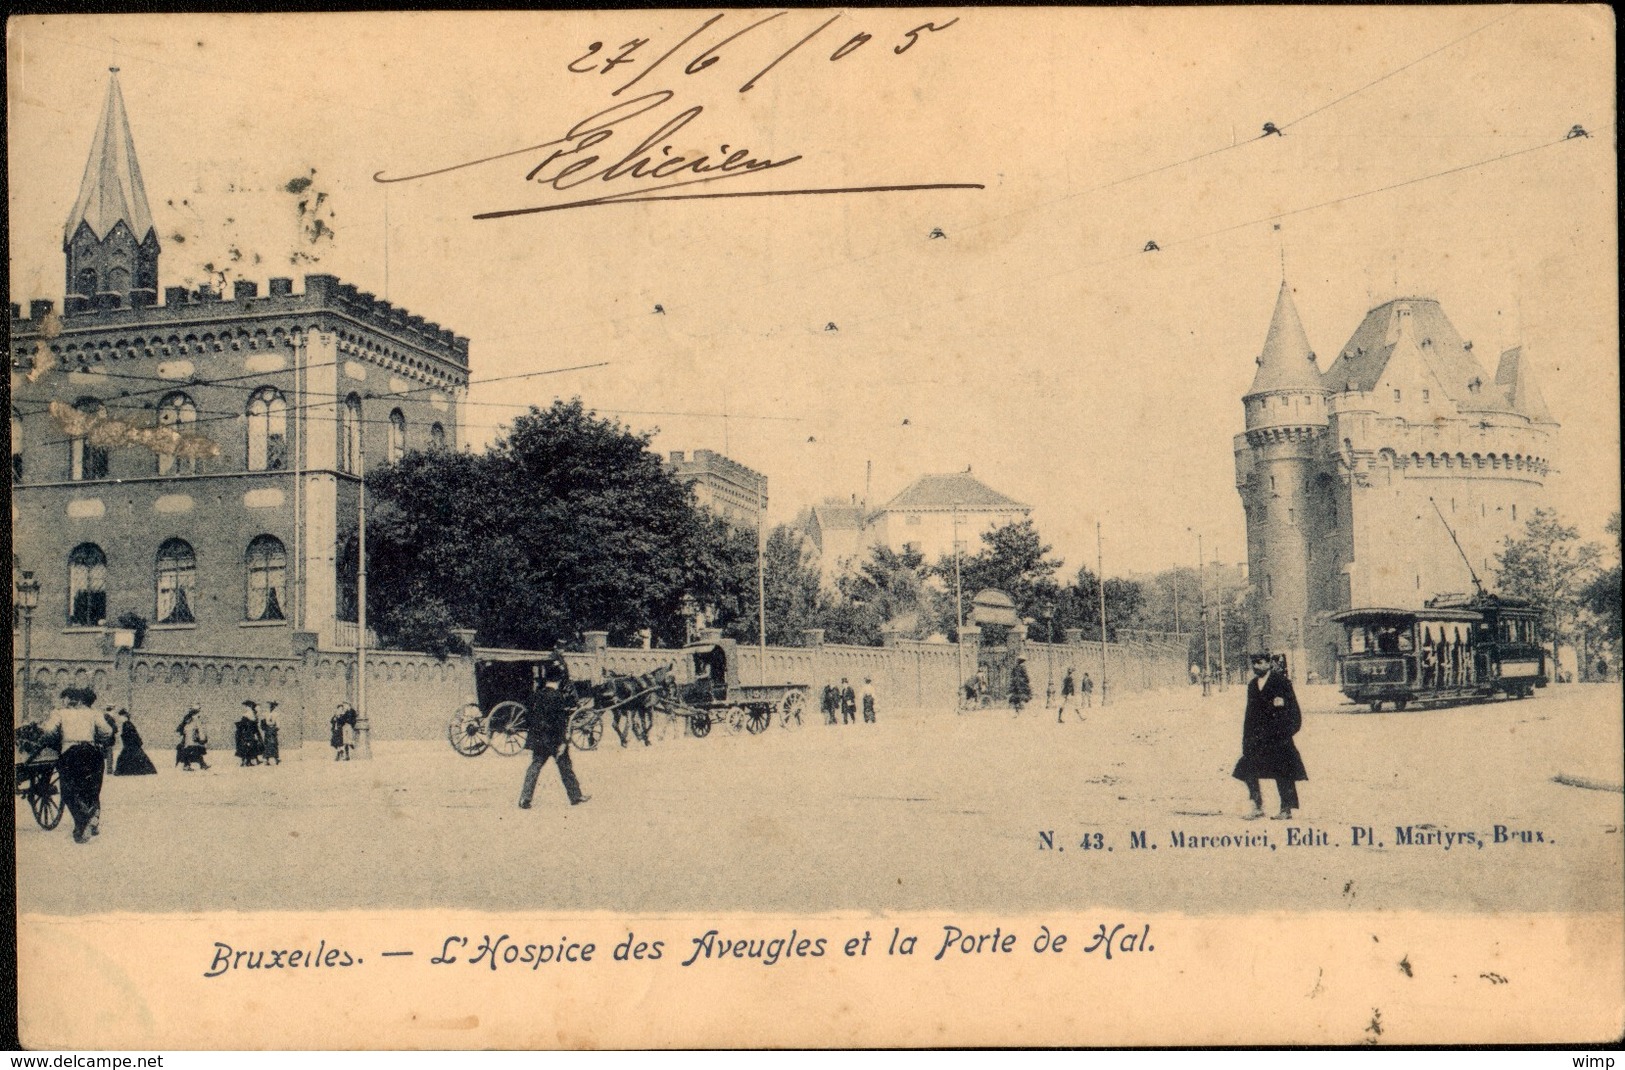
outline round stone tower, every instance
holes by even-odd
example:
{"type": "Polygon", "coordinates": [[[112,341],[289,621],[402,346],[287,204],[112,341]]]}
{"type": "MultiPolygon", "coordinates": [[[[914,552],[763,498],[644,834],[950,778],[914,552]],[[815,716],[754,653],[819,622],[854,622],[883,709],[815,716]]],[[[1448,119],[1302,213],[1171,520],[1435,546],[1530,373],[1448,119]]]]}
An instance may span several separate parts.
{"type": "Polygon", "coordinates": [[[1308,625],[1311,539],[1315,529],[1310,496],[1318,459],[1328,427],[1328,395],[1287,284],[1283,281],[1251,388],[1243,398],[1246,432],[1237,441],[1238,484],[1247,517],[1249,574],[1254,598],[1250,636],[1257,648],[1287,655],[1289,672],[1301,681],[1307,668],[1305,632],[1308,625]]]}

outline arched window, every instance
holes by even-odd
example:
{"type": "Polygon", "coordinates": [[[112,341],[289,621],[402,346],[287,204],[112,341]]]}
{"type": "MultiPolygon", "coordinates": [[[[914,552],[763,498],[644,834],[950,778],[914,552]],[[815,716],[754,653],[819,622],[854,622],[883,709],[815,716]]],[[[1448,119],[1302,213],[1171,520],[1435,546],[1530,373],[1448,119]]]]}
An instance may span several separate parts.
{"type": "Polygon", "coordinates": [[[247,466],[250,471],[283,470],[287,465],[287,416],[286,403],[281,392],[273,387],[262,387],[251,396],[247,410],[248,428],[247,451],[247,466]]]}
{"type": "MultiPolygon", "coordinates": [[[[177,441],[197,419],[197,407],[189,396],[183,393],[173,393],[163,398],[158,407],[158,424],[160,429],[175,433],[177,441]]],[[[160,453],[156,454],[157,472],[161,476],[177,474],[196,474],[196,459],[174,453],[160,453]]]]}
{"type": "Polygon", "coordinates": [[[11,460],[12,476],[14,483],[22,482],[24,475],[23,446],[23,430],[21,417],[14,406],[11,411],[11,460]]]}
{"type": "Polygon", "coordinates": [[[75,547],[69,556],[69,598],[68,623],[72,626],[92,627],[101,625],[106,620],[107,606],[106,582],[107,578],[106,556],[97,544],[85,543],[75,547]]]}
{"type": "MultiPolygon", "coordinates": [[[[76,481],[106,479],[108,472],[108,451],[106,447],[95,443],[92,437],[85,432],[70,438],[70,479],[76,481]]],[[[87,432],[91,423],[105,415],[105,408],[97,398],[85,397],[75,401],[74,408],[80,416],[79,421],[87,432]]]]}
{"type": "Polygon", "coordinates": [[[341,471],[360,475],[361,463],[362,406],[359,394],[351,393],[345,399],[341,409],[339,425],[339,466],[341,471]]]}
{"type": "Polygon", "coordinates": [[[196,561],[192,547],[185,540],[171,539],[161,544],[156,561],[156,582],[157,594],[155,620],[161,624],[186,624],[195,623],[192,605],[195,598],[196,561]]]}
{"type": "Polygon", "coordinates": [[[446,434],[444,426],[440,422],[436,422],[431,425],[430,432],[430,445],[432,450],[444,450],[446,447],[446,434]]]}
{"type": "Polygon", "coordinates": [[[75,274],[75,281],[74,292],[86,298],[93,298],[97,289],[97,278],[95,270],[91,268],[82,268],[75,274]]]}
{"type": "Polygon", "coordinates": [[[392,464],[397,462],[403,457],[406,450],[406,421],[402,410],[397,408],[390,413],[387,449],[387,461],[392,464]]]}
{"type": "Polygon", "coordinates": [[[281,541],[270,535],[259,535],[249,543],[246,559],[247,596],[246,601],[246,619],[253,621],[278,621],[286,619],[284,612],[287,563],[286,552],[281,541]]]}

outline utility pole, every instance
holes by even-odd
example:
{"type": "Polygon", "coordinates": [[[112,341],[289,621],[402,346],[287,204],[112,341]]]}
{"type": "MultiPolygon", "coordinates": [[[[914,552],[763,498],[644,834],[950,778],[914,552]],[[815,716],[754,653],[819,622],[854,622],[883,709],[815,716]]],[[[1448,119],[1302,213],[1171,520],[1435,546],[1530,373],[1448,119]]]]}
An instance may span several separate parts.
{"type": "Polygon", "coordinates": [[[766,660],[765,598],[765,546],[763,533],[765,509],[765,497],[758,482],[757,536],[759,632],[759,685],[765,686],[766,660]]]}
{"type": "Polygon", "coordinates": [[[1212,675],[1210,632],[1209,634],[1207,595],[1205,577],[1205,559],[1203,551],[1201,533],[1197,531],[1200,605],[1201,609],[1204,653],[1204,671],[1210,680],[1212,675]]]}
{"type": "MultiPolygon", "coordinates": [[[[1220,672],[1220,684],[1221,690],[1227,686],[1228,678],[1228,665],[1226,647],[1224,612],[1225,594],[1222,586],[1217,601],[1219,644],[1220,672]]],[[[1216,549],[1215,554],[1215,560],[1216,568],[1220,564],[1219,555],[1216,549]]],[[[1223,582],[1223,575],[1221,570],[1219,574],[1221,585],[1223,582]]]]}
{"type": "Polygon", "coordinates": [[[1097,575],[1101,629],[1100,659],[1101,663],[1101,706],[1107,705],[1107,656],[1106,651],[1107,625],[1104,590],[1105,579],[1103,568],[1103,554],[1100,522],[1097,519],[1097,575]]]}

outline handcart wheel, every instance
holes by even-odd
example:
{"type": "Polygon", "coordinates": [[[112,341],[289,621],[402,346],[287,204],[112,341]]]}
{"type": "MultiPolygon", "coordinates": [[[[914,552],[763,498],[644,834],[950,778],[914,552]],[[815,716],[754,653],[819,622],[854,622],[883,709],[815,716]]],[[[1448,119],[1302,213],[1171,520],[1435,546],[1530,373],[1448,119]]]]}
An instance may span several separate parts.
{"type": "Polygon", "coordinates": [[[595,750],[603,736],[604,728],[604,719],[600,711],[590,707],[579,711],[572,717],[570,725],[570,743],[574,748],[582,750],[595,750]]]}
{"type": "Polygon", "coordinates": [[[784,728],[801,727],[804,704],[804,697],[800,691],[792,691],[785,694],[780,702],[781,724],[784,728]]]}
{"type": "Polygon", "coordinates": [[[58,789],[57,776],[55,768],[48,768],[35,776],[29,794],[29,803],[35,820],[42,829],[51,830],[57,827],[62,818],[64,806],[58,789]]]}
{"type": "Polygon", "coordinates": [[[711,727],[711,718],[709,712],[701,711],[691,715],[689,719],[690,733],[697,738],[703,738],[709,734],[711,727]]]}
{"type": "Polygon", "coordinates": [[[484,752],[489,745],[484,714],[477,705],[471,703],[460,708],[448,724],[448,737],[453,748],[463,756],[474,757],[484,752]]]}
{"type": "Polygon", "coordinates": [[[753,704],[745,710],[745,726],[748,732],[754,735],[762,733],[770,726],[772,717],[773,707],[768,703],[753,704]]]}
{"type": "Polygon", "coordinates": [[[513,756],[526,747],[528,736],[528,712],[524,704],[510,700],[497,704],[491,711],[488,724],[488,733],[492,750],[503,756],[513,756]]]}

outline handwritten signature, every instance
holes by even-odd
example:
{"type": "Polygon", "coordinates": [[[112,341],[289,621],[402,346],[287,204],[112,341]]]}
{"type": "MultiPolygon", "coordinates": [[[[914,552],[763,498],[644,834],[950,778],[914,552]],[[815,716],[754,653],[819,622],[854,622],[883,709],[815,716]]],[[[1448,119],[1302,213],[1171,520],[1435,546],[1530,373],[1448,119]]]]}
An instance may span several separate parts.
{"type": "MultiPolygon", "coordinates": [[[[777,159],[755,156],[749,148],[718,138],[716,150],[675,150],[671,142],[706,113],[703,104],[675,107],[676,92],[664,88],[616,103],[573,124],[563,136],[553,140],[410,175],[388,176],[381,171],[372,176],[379,184],[415,181],[508,159],[546,154],[523,174],[526,184],[550,187],[554,192],[586,194],[565,201],[476,213],[473,219],[489,220],[582,207],[678,200],[986,188],[980,183],[923,183],[777,189],[673,191],[781,169],[804,159],[800,153],[777,159]],[[644,130],[654,128],[640,137],[626,128],[644,130]]],[[[735,33],[687,64],[685,74],[700,73],[717,60],[716,52],[742,34],[779,16],[774,14],[735,33]]],[[[724,16],[718,14],[611,95],[629,87],[689,41],[724,16]]],[[[739,89],[746,93],[761,76],[834,21],[839,15],[823,24],[739,89]]],[[[958,19],[941,26],[928,23],[907,33],[907,43],[892,50],[900,55],[923,33],[944,30],[958,19]]],[[[602,67],[601,74],[630,61],[626,54],[648,41],[637,39],[602,67]]],[[[872,37],[865,33],[852,38],[830,58],[836,61],[872,37]]],[[[692,129],[685,135],[688,143],[705,140],[692,129]]],[[[576,62],[568,69],[587,74],[594,67],[580,68],[576,62]]],[[[595,41],[589,56],[603,46],[595,41]]]]}

